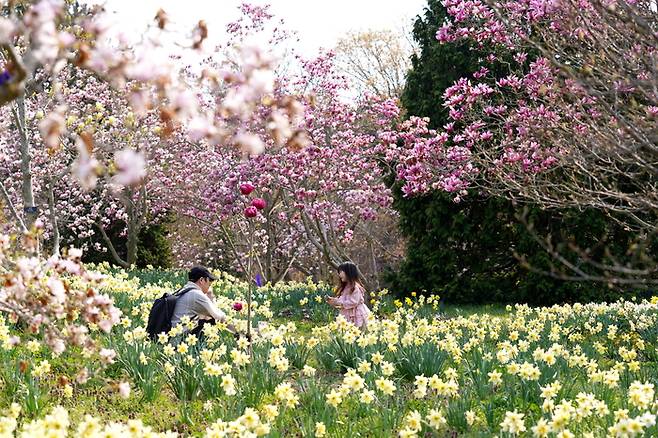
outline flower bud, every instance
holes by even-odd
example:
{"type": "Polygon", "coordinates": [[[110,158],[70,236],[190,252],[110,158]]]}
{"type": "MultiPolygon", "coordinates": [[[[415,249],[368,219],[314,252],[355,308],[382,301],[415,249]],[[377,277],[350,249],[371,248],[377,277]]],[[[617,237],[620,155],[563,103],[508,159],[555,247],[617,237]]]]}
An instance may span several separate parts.
{"type": "Polygon", "coordinates": [[[258,212],[258,210],[253,206],[248,206],[244,211],[245,216],[248,218],[252,218],[257,216],[258,212]]]}
{"type": "Polygon", "coordinates": [[[240,185],[240,190],[242,194],[246,196],[253,192],[255,189],[255,188],[251,183],[247,182],[240,185]]]}
{"type": "Polygon", "coordinates": [[[252,200],[251,205],[259,210],[261,210],[265,208],[266,206],[266,202],[264,199],[260,198],[256,198],[252,200]]]}

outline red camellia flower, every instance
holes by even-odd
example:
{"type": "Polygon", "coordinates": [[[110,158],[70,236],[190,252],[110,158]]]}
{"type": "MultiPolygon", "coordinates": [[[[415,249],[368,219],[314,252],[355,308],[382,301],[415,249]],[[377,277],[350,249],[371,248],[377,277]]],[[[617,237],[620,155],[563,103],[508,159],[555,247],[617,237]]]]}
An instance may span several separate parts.
{"type": "Polygon", "coordinates": [[[256,198],[252,200],[251,205],[255,207],[259,210],[261,210],[265,208],[266,206],[266,202],[264,199],[260,198],[256,198]]]}
{"type": "Polygon", "coordinates": [[[248,195],[254,191],[256,189],[255,188],[252,183],[247,182],[240,185],[240,190],[243,195],[248,195]]]}
{"type": "Polygon", "coordinates": [[[253,206],[248,206],[244,211],[245,216],[248,218],[252,218],[257,216],[258,212],[257,208],[253,206]]]}
{"type": "Polygon", "coordinates": [[[236,311],[241,311],[243,307],[243,306],[241,302],[235,302],[233,305],[233,309],[236,311]]]}

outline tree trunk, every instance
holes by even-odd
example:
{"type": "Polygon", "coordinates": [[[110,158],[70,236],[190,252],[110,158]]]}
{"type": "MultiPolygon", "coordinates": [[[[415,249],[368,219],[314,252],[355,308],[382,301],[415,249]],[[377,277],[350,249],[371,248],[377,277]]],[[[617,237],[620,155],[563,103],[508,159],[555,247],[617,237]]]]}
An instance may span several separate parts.
{"type": "Polygon", "coordinates": [[[133,218],[129,216],[129,222],[127,228],[127,264],[131,266],[136,264],[137,258],[138,235],[139,233],[138,226],[133,218]]]}
{"type": "Polygon", "coordinates": [[[128,263],[120,257],[115,248],[111,240],[105,231],[102,224],[100,222],[96,222],[96,225],[100,232],[105,242],[107,247],[115,262],[120,266],[126,269],[130,267],[128,263]]]}
{"type": "Polygon", "coordinates": [[[21,232],[24,233],[28,231],[28,230],[21,216],[14,205],[10,196],[4,184],[0,180],[0,188],[5,199],[6,206],[14,217],[21,232]]]}
{"type": "Polygon", "coordinates": [[[132,189],[126,188],[123,193],[127,216],[127,234],[126,249],[127,253],[125,262],[128,267],[136,265],[137,261],[137,250],[139,239],[139,234],[146,220],[147,212],[147,192],[145,182],[140,188],[138,200],[133,199],[134,194],[132,189]]]}
{"type": "Polygon", "coordinates": [[[55,208],[54,191],[54,183],[52,177],[48,181],[48,202],[50,217],[51,227],[53,231],[53,237],[52,254],[56,256],[60,256],[60,241],[61,237],[58,228],[58,222],[55,208]]]}
{"type": "Polygon", "coordinates": [[[22,193],[24,212],[24,223],[27,229],[31,229],[38,216],[38,211],[34,201],[33,186],[32,180],[30,148],[26,127],[25,106],[24,96],[21,96],[16,99],[16,109],[14,112],[14,116],[20,136],[20,152],[21,162],[22,184],[22,193]]]}

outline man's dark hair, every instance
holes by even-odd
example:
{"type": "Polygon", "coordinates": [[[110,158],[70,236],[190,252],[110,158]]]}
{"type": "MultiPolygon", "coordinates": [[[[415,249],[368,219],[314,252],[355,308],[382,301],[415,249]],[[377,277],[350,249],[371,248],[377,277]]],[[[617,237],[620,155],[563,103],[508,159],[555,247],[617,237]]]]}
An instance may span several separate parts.
{"type": "Polygon", "coordinates": [[[207,278],[212,281],[216,280],[216,277],[212,275],[212,274],[206,267],[200,266],[195,266],[188,272],[188,277],[189,281],[193,282],[197,282],[200,278],[207,278]]]}

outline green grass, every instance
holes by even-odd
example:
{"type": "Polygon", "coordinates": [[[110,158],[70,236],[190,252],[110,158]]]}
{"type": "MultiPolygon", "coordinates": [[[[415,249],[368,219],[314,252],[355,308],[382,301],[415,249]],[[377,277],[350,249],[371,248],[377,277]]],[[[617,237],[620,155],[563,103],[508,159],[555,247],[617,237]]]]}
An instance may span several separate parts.
{"type": "Polygon", "coordinates": [[[440,313],[448,317],[456,317],[461,316],[466,317],[477,314],[479,315],[486,314],[493,316],[503,316],[507,313],[505,305],[501,304],[471,305],[448,304],[440,307],[440,313]]]}

